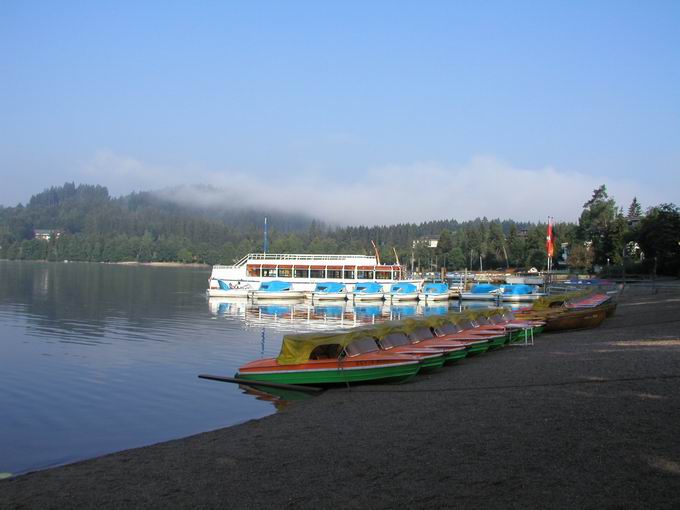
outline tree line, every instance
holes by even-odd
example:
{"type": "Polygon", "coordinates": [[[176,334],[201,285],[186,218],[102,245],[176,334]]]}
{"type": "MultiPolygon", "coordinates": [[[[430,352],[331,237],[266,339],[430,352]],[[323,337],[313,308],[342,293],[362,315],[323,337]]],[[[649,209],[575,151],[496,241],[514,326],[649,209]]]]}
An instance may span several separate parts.
{"type": "MultiPolygon", "coordinates": [[[[546,224],[482,218],[461,222],[453,219],[391,225],[338,227],[304,216],[264,210],[182,206],[152,193],[144,192],[113,198],[103,186],[66,183],[33,196],[25,206],[0,207],[0,258],[34,260],[173,262],[216,264],[229,264],[250,252],[261,252],[263,247],[263,217],[269,218],[269,252],[278,253],[372,253],[371,240],[376,243],[385,262],[392,263],[396,261],[422,271],[471,269],[542,268],[546,265],[546,224]],[[48,241],[34,238],[37,228],[55,232],[48,241]],[[439,240],[436,249],[429,246],[427,235],[439,240]]],[[[629,271],[678,274],[680,254],[680,211],[671,203],[649,208],[645,214],[636,199],[625,213],[608,194],[605,186],[600,186],[584,205],[578,223],[559,223],[554,226],[557,267],[586,270],[596,266],[607,268],[630,266],[629,271]]]]}

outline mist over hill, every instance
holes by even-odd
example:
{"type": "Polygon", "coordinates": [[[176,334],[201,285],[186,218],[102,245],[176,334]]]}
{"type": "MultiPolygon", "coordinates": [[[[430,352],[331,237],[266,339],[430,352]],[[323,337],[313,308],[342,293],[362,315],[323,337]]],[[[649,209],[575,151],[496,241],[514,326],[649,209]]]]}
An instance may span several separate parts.
{"type": "MultiPolygon", "coordinates": [[[[287,253],[372,253],[371,240],[377,242],[385,261],[395,262],[395,249],[402,263],[415,259],[419,265],[436,267],[443,264],[453,267],[475,266],[483,262],[488,267],[499,265],[539,265],[543,258],[544,227],[510,220],[490,220],[483,218],[464,222],[448,219],[418,223],[402,223],[393,225],[347,226],[326,223],[323,219],[273,208],[269,210],[248,207],[240,197],[228,197],[219,189],[206,186],[185,186],[149,192],[137,192],[119,197],[111,197],[106,186],[66,183],[35,194],[25,206],[0,207],[0,257],[14,259],[76,260],[93,261],[172,261],[206,263],[230,263],[249,252],[263,251],[264,217],[268,219],[269,251],[287,253]],[[426,236],[440,236],[440,249],[434,250],[419,240],[426,236]],[[43,231],[43,239],[36,239],[36,231],[43,231]]],[[[561,227],[564,235],[573,230],[574,225],[565,224],[561,227]]]]}

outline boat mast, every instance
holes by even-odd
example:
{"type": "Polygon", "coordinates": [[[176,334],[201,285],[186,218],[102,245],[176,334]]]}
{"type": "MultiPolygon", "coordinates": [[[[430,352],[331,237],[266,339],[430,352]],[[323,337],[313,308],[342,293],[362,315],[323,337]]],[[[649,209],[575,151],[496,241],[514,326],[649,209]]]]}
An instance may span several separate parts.
{"type": "Polygon", "coordinates": [[[264,240],[263,251],[265,256],[268,250],[268,234],[267,221],[267,217],[265,217],[264,220],[264,240]]]}

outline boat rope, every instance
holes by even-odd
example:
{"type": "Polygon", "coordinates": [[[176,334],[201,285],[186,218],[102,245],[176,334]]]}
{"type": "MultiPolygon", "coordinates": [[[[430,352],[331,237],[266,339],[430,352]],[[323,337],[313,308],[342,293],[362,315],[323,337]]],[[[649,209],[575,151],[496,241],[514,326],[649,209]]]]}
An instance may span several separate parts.
{"type": "Polygon", "coordinates": [[[347,391],[351,393],[350,383],[349,385],[349,380],[345,372],[343,365],[345,358],[347,355],[346,348],[343,348],[341,355],[339,358],[339,372],[341,373],[346,385],[347,391]],[[345,356],[341,356],[344,352],[345,356]]]}

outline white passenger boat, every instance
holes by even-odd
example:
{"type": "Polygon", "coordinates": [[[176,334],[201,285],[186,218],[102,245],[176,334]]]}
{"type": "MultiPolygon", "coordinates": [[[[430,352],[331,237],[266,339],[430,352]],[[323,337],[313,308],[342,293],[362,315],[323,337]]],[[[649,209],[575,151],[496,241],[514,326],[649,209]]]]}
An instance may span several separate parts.
{"type": "Polygon", "coordinates": [[[261,300],[301,299],[304,298],[304,292],[292,290],[292,285],[288,282],[274,280],[276,281],[262,282],[258,290],[254,291],[252,295],[254,299],[261,300]]]}
{"type": "Polygon", "coordinates": [[[384,291],[388,291],[392,284],[406,281],[414,284],[420,289],[424,280],[408,280],[404,266],[396,264],[380,264],[375,256],[355,255],[305,254],[283,254],[253,253],[245,256],[235,264],[230,266],[219,265],[213,266],[209,285],[210,289],[220,289],[219,280],[228,285],[249,285],[254,289],[259,289],[260,283],[278,280],[282,280],[290,283],[294,291],[312,292],[318,283],[331,282],[344,284],[348,292],[352,291],[357,283],[373,281],[379,283],[384,291]]]}

